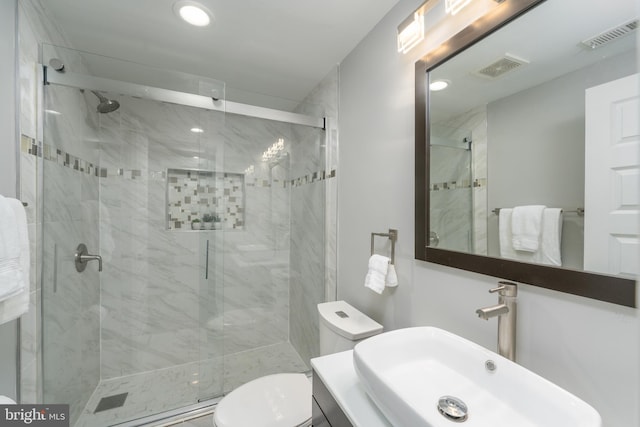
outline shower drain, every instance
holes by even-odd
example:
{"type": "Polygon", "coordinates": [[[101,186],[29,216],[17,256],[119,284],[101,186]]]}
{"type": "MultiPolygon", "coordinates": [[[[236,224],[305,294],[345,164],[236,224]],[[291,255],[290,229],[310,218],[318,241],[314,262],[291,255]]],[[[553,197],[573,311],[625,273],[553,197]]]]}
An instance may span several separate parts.
{"type": "Polygon", "coordinates": [[[446,418],[452,421],[457,422],[463,422],[467,420],[468,416],[468,409],[465,403],[461,400],[455,397],[451,396],[444,396],[439,399],[438,404],[438,411],[446,418]]]}

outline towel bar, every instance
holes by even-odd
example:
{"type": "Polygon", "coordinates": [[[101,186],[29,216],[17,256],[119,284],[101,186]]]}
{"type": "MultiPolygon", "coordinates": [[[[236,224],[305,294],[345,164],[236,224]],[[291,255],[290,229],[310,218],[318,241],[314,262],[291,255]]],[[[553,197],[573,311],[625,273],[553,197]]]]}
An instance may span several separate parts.
{"type": "MultiPolygon", "coordinates": [[[[577,213],[578,216],[584,216],[585,214],[585,210],[586,209],[578,207],[580,208],[572,209],[563,209],[561,210],[565,213],[577,213]]],[[[499,213],[502,208],[494,208],[491,212],[497,215],[499,215],[499,213]]]]}
{"type": "Polygon", "coordinates": [[[389,229],[388,233],[371,233],[371,255],[375,254],[374,253],[374,237],[376,236],[387,237],[391,242],[391,252],[390,263],[395,265],[395,244],[397,240],[398,233],[398,229],[389,229]]]}

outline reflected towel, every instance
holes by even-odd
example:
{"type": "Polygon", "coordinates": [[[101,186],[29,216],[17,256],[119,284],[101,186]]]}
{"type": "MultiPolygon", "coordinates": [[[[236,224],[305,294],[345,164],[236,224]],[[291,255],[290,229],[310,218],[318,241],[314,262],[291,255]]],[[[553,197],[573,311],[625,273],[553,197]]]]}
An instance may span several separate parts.
{"type": "Polygon", "coordinates": [[[390,258],[380,255],[374,254],[369,258],[367,274],[365,278],[365,287],[369,288],[380,295],[384,290],[389,266],[390,258]]]}
{"type": "Polygon", "coordinates": [[[21,202],[17,200],[0,196],[0,323],[4,323],[18,317],[28,310],[29,296],[29,271],[30,265],[28,232],[25,212],[21,202]]]}
{"type": "Polygon", "coordinates": [[[514,250],[530,252],[536,252],[540,245],[540,238],[542,230],[542,216],[545,206],[541,205],[532,205],[528,206],[519,206],[514,208],[511,217],[512,245],[514,250]]]}
{"type": "Polygon", "coordinates": [[[524,252],[520,254],[513,249],[512,242],[512,217],[513,209],[507,208],[501,208],[499,211],[499,239],[500,253],[501,257],[510,259],[526,261],[530,259],[530,254],[524,253],[524,252]]]}
{"type": "Polygon", "coordinates": [[[535,254],[534,258],[536,262],[544,264],[562,266],[561,253],[561,245],[563,216],[562,209],[558,208],[546,208],[543,213],[542,231],[540,248],[535,254]]]}
{"type": "Polygon", "coordinates": [[[539,249],[535,252],[516,251],[512,245],[511,225],[513,209],[502,208],[499,214],[499,233],[500,253],[501,257],[514,260],[533,263],[562,266],[561,247],[562,225],[563,219],[562,214],[562,210],[558,208],[546,208],[543,213],[542,228],[539,249]]]}

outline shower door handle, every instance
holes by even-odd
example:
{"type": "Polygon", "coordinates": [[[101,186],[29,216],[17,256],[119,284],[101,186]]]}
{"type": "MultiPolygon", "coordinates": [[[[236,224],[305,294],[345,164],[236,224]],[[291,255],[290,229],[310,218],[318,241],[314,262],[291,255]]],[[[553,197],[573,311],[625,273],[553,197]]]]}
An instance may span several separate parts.
{"type": "Polygon", "coordinates": [[[86,266],[89,261],[96,260],[99,262],[98,271],[101,272],[102,270],[102,259],[100,255],[95,255],[89,254],[87,248],[85,244],[81,243],[77,247],[75,255],[75,264],[77,272],[82,272],[85,270],[86,266]]]}
{"type": "Polygon", "coordinates": [[[209,240],[207,240],[206,243],[205,265],[205,279],[208,279],[209,267],[209,240]]]}

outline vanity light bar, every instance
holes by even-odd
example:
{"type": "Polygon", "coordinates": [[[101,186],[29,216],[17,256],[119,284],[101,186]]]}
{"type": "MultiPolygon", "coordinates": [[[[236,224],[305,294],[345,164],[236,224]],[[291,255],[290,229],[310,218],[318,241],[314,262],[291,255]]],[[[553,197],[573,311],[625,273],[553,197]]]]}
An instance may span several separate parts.
{"type": "Polygon", "coordinates": [[[397,36],[398,52],[406,53],[422,41],[424,40],[425,31],[424,20],[425,14],[438,2],[435,0],[427,0],[402,22],[400,24],[397,28],[397,36]]]}
{"type": "Polygon", "coordinates": [[[467,5],[472,1],[470,0],[446,0],[445,3],[445,9],[446,13],[448,13],[452,16],[456,14],[467,5]]]}

